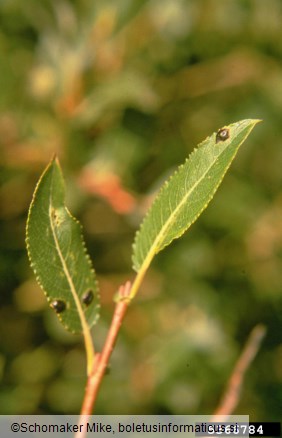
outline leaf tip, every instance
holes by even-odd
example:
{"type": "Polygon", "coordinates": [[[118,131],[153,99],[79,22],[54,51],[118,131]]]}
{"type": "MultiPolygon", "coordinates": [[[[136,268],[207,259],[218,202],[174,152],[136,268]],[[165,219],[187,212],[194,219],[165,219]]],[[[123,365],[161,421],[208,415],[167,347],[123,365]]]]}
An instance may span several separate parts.
{"type": "Polygon", "coordinates": [[[52,157],[50,161],[49,165],[51,168],[54,164],[55,165],[61,169],[60,161],[57,153],[55,152],[52,156],[52,157]]]}
{"type": "Polygon", "coordinates": [[[254,126],[259,123],[263,122],[263,119],[251,119],[248,121],[252,122],[252,123],[254,126]]]}
{"type": "Polygon", "coordinates": [[[238,123],[247,123],[247,124],[255,126],[257,124],[262,122],[264,120],[260,119],[244,119],[246,120],[242,120],[242,121],[238,123]]]}

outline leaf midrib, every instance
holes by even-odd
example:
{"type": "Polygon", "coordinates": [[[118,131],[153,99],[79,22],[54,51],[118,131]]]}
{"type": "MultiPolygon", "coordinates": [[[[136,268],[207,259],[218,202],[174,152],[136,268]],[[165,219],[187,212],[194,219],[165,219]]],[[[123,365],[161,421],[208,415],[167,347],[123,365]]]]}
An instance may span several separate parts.
{"type": "Polygon", "coordinates": [[[215,163],[223,152],[227,149],[226,148],[222,150],[222,151],[215,159],[208,168],[202,175],[200,179],[195,183],[183,198],[175,210],[161,228],[161,229],[151,246],[151,248],[148,253],[143,262],[141,265],[140,270],[146,268],[151,262],[151,261],[156,253],[155,250],[163,237],[168,227],[176,221],[175,217],[179,210],[186,201],[188,197],[196,188],[205,177],[215,163]]]}
{"type": "Polygon", "coordinates": [[[81,306],[75,286],[73,282],[68,268],[63,256],[58,239],[56,235],[55,229],[55,225],[52,218],[52,209],[55,210],[53,206],[52,199],[52,186],[51,186],[49,198],[49,211],[48,211],[52,233],[56,248],[66,277],[70,287],[70,289],[76,305],[80,319],[82,327],[84,333],[88,333],[88,326],[83,310],[81,306]]]}

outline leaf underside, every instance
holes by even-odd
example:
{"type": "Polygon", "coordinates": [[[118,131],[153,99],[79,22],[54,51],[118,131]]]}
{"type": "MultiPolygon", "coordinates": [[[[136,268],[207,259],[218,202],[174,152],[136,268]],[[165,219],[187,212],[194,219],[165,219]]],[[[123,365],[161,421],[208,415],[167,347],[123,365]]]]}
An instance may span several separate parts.
{"type": "Polygon", "coordinates": [[[186,231],[208,205],[215,193],[239,148],[259,120],[244,120],[225,127],[213,134],[201,143],[163,186],[152,205],[142,223],[140,229],[136,234],[133,246],[133,268],[137,271],[146,270],[155,255],[186,231]]]}
{"type": "Polygon", "coordinates": [[[99,297],[96,277],[83,241],[79,222],[71,215],[65,206],[65,188],[62,173],[58,162],[55,157],[46,168],[37,185],[29,211],[26,236],[27,249],[31,265],[38,281],[46,296],[49,303],[53,308],[57,302],[60,313],[57,314],[64,327],[72,332],[77,333],[84,330],[85,325],[92,326],[98,318],[99,307],[99,297]]]}

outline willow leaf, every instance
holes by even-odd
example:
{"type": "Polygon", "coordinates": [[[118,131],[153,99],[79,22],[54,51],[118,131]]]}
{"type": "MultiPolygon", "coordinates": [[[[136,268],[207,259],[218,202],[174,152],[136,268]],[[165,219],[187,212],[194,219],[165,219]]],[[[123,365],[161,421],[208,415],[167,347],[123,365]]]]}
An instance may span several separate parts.
{"type": "Polygon", "coordinates": [[[164,185],[155,200],[136,235],[133,247],[133,267],[137,272],[146,270],[154,256],[175,239],[181,236],[195,221],[211,200],[236,154],[240,146],[248,136],[258,120],[243,120],[223,128],[206,139],[194,150],[186,161],[164,185]]]}
{"type": "Polygon", "coordinates": [[[99,300],[97,283],[94,272],[81,235],[81,227],[77,220],[71,215],[65,206],[65,188],[62,173],[56,157],[49,164],[42,175],[35,190],[28,217],[26,239],[29,258],[38,282],[43,290],[51,307],[55,310],[64,327],[73,332],[89,331],[89,327],[96,322],[98,316],[99,300]]]}

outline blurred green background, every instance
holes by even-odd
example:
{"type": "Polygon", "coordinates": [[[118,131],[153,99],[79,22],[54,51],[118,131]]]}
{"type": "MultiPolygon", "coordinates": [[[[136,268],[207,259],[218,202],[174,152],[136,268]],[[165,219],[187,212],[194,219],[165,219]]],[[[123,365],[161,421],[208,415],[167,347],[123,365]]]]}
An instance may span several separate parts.
{"type": "Polygon", "coordinates": [[[102,347],[114,307],[112,298],[119,285],[134,276],[131,266],[131,246],[135,232],[157,188],[204,138],[223,126],[245,118],[263,119],[243,146],[212,203],[189,232],[158,256],[145,279],[142,290],[129,310],[112,357],[110,371],[102,384],[96,412],[103,414],[209,414],[215,411],[235,363],[252,328],[259,323],[267,325],[267,335],[255,360],[248,371],[236,414],[250,414],[252,421],[281,420],[282,404],[282,191],[282,2],[278,0],[119,0],[101,2],[93,0],[0,0],[0,142],[1,178],[0,201],[0,374],[1,380],[0,413],[79,413],[85,382],[85,362],[82,338],[66,333],[48,306],[29,266],[25,246],[25,225],[28,207],[38,178],[55,151],[59,156],[67,183],[69,208],[83,225],[86,243],[101,285],[102,305],[101,319],[93,331],[97,350],[102,347]]]}

